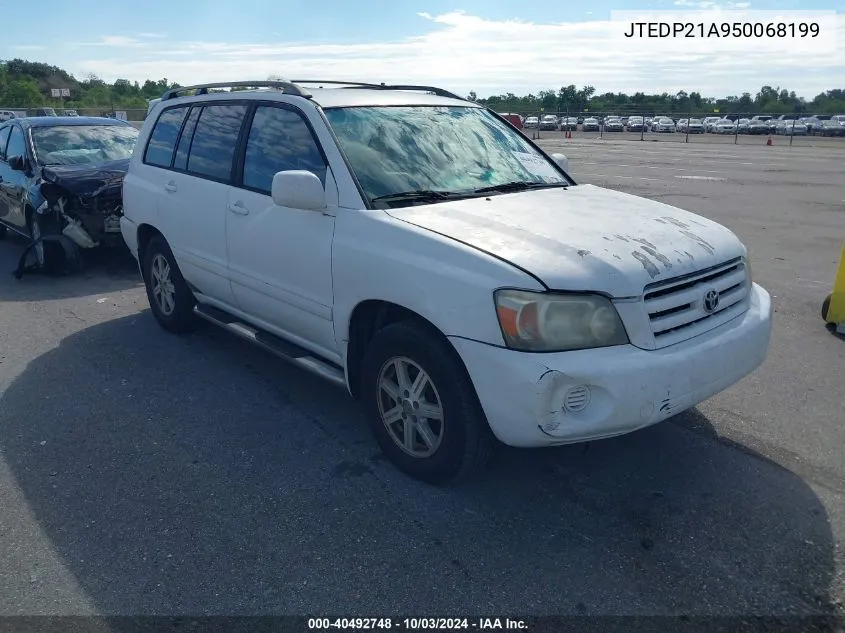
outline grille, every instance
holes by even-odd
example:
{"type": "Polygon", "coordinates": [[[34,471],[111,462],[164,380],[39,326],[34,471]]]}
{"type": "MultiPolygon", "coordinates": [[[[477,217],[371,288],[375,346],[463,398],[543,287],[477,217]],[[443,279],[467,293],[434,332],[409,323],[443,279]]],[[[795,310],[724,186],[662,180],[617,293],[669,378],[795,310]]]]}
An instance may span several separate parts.
{"type": "Polygon", "coordinates": [[[717,266],[645,287],[644,302],[657,347],[670,345],[712,329],[742,313],[748,306],[749,286],[746,266],[742,258],[735,258],[717,266]],[[704,296],[714,290],[718,297],[718,302],[707,304],[704,296]]]}

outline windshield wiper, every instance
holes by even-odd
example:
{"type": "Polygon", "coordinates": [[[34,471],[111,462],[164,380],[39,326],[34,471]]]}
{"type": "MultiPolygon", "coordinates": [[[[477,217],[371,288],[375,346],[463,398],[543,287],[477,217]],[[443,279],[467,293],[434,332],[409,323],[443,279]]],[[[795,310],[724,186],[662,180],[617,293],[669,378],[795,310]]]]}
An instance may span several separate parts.
{"type": "Polygon", "coordinates": [[[430,190],[414,190],[412,191],[400,192],[373,197],[370,201],[403,201],[408,200],[431,201],[450,199],[464,195],[457,192],[430,190]]]}
{"type": "Polygon", "coordinates": [[[501,192],[503,193],[521,191],[531,189],[554,188],[565,188],[569,186],[569,183],[562,182],[558,183],[541,183],[521,181],[512,181],[514,182],[503,183],[498,185],[488,186],[474,190],[474,193],[501,192]]]}

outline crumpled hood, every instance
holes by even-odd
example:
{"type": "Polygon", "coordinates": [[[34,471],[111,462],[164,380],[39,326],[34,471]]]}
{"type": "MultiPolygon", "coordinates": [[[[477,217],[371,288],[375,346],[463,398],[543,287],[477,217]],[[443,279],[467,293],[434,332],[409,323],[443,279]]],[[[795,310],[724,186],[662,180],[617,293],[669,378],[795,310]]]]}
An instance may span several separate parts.
{"type": "Polygon", "coordinates": [[[706,268],[745,254],[745,248],[730,230],[708,219],[660,202],[586,184],[563,189],[538,190],[387,210],[390,216],[452,238],[508,261],[537,277],[550,289],[603,292],[615,297],[639,296],[645,285],[706,268]]]}
{"type": "MultiPolygon", "coordinates": [[[[122,183],[127,172],[130,159],[121,159],[97,164],[55,165],[42,167],[42,178],[44,182],[62,189],[75,196],[86,197],[120,198],[122,193],[122,183]]],[[[53,187],[46,187],[42,186],[42,192],[48,199],[52,197],[53,187]]]]}

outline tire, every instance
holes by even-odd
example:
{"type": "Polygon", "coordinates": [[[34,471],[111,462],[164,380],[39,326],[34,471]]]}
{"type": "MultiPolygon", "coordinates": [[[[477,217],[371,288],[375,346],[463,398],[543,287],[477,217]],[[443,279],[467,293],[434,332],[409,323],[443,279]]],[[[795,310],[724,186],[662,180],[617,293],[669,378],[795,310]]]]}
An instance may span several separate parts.
{"type": "Polygon", "coordinates": [[[830,304],[832,297],[831,295],[828,295],[823,302],[821,312],[822,319],[826,322],[828,317],[830,304]]]}
{"type": "MultiPolygon", "coordinates": [[[[49,215],[42,215],[30,210],[27,214],[27,228],[31,239],[34,241],[42,236],[49,235],[56,235],[60,233],[56,219],[49,215]]],[[[59,261],[65,256],[60,245],[54,242],[42,243],[35,247],[33,253],[39,269],[49,272],[51,263],[59,261]]]]}
{"type": "Polygon", "coordinates": [[[496,443],[469,377],[457,352],[440,334],[429,327],[414,321],[404,321],[390,325],[376,333],[365,352],[361,377],[361,393],[369,424],[382,451],[398,469],[415,478],[434,485],[441,485],[464,481],[479,473],[487,464],[494,450],[496,443]],[[401,387],[401,381],[396,378],[396,360],[406,367],[406,375],[412,383],[421,368],[429,378],[421,390],[421,397],[415,400],[412,396],[399,405],[382,387],[382,377],[386,378],[394,388],[401,387]],[[400,446],[400,434],[404,441],[404,426],[415,416],[419,416],[413,428],[411,440],[418,450],[416,456],[400,446]],[[417,412],[438,401],[442,418],[437,422],[435,415],[423,421],[417,412]],[[384,411],[404,416],[392,419],[392,431],[384,420],[384,411]],[[424,442],[420,427],[428,431],[429,443],[424,442]],[[427,444],[428,454],[424,454],[421,444],[427,444]]]}
{"type": "Polygon", "coordinates": [[[196,299],[182,276],[171,250],[163,236],[157,235],[151,239],[146,248],[144,256],[143,273],[146,290],[152,313],[160,325],[165,329],[174,333],[186,333],[194,330],[198,324],[198,319],[193,311],[196,299]]]}

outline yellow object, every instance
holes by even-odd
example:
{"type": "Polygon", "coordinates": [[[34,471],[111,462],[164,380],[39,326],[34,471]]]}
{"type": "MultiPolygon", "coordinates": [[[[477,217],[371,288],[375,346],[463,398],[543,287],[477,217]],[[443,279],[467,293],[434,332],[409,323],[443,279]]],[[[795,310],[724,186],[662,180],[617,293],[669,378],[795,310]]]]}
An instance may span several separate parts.
{"type": "Polygon", "coordinates": [[[838,270],[835,278],[832,292],[826,317],[826,321],[840,326],[845,327],[845,246],[844,244],[840,260],[838,270]]]}

